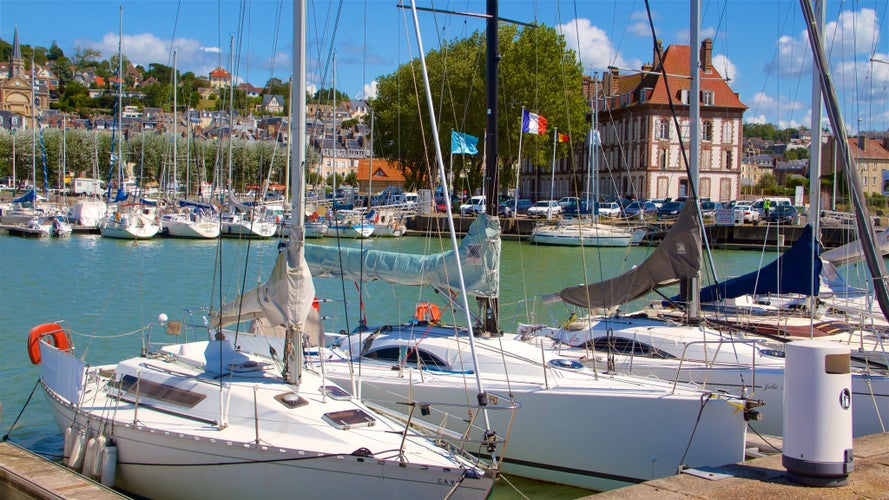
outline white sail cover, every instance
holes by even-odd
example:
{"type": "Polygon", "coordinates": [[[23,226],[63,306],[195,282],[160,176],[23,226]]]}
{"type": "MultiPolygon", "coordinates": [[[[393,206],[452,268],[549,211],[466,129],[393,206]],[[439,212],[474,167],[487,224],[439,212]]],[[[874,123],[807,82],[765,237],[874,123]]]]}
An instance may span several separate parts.
{"type": "MultiPolygon", "coordinates": [[[[433,255],[420,255],[355,248],[339,248],[332,246],[306,245],[305,256],[314,277],[335,277],[356,281],[380,280],[393,284],[416,286],[429,285],[442,288],[459,289],[459,278],[456,265],[456,254],[453,250],[433,255]]],[[[482,214],[473,222],[458,248],[467,292],[475,296],[495,298],[499,293],[499,265],[501,246],[499,220],[482,214]]]]}
{"type": "Polygon", "coordinates": [[[298,226],[291,229],[291,235],[285,249],[279,254],[274,268],[268,280],[256,288],[245,293],[221,307],[215,323],[221,327],[241,321],[264,319],[271,327],[304,324],[311,309],[315,294],[313,281],[304,257],[303,238],[303,228],[298,226]]]}

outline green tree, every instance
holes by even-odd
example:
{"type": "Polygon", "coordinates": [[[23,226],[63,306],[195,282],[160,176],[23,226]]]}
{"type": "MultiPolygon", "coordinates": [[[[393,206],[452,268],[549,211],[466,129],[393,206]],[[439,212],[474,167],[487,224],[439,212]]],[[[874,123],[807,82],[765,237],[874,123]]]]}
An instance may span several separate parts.
{"type": "Polygon", "coordinates": [[[334,99],[334,91],[336,96],[336,102],[339,103],[350,101],[348,94],[337,89],[329,88],[323,88],[317,90],[311,100],[312,103],[328,104],[332,104],[334,99]]]}
{"type": "Polygon", "coordinates": [[[53,40],[50,48],[47,55],[50,61],[55,61],[64,56],[64,51],[60,48],[55,40],[53,40]]]}
{"type": "MultiPolygon", "coordinates": [[[[515,181],[514,165],[518,155],[518,137],[523,106],[547,118],[549,131],[556,127],[573,138],[582,138],[588,127],[584,119],[587,108],[581,92],[582,70],[573,51],[567,49],[564,38],[552,28],[546,27],[519,29],[514,26],[500,26],[499,141],[500,186],[513,186],[515,181]]],[[[423,84],[420,76],[419,59],[400,66],[394,73],[378,78],[378,97],[370,103],[377,117],[377,154],[399,161],[408,185],[430,186],[435,178],[434,153],[423,84]]],[[[443,43],[441,49],[429,52],[426,61],[438,122],[442,151],[449,151],[452,129],[482,138],[486,126],[485,67],[485,43],[483,33],[476,32],[466,38],[443,43]]],[[[455,159],[455,183],[475,189],[481,187],[482,155],[470,156],[455,159]]],[[[522,156],[536,165],[547,166],[552,155],[552,135],[542,136],[524,136],[522,156]]],[[[569,144],[558,145],[557,157],[568,155],[569,144]]]]}
{"type": "Polygon", "coordinates": [[[101,53],[98,49],[75,47],[75,56],[73,60],[74,65],[80,70],[84,70],[90,67],[98,66],[101,57],[101,53]]]}
{"type": "Polygon", "coordinates": [[[772,174],[766,172],[760,179],[756,186],[756,190],[762,192],[766,194],[774,194],[777,188],[777,182],[776,177],[772,174]]]}

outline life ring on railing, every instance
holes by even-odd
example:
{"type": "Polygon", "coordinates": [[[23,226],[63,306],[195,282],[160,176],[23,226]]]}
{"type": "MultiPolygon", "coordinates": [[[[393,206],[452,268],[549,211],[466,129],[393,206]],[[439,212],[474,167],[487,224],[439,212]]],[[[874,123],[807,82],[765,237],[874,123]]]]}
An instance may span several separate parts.
{"type": "Polygon", "coordinates": [[[417,304],[415,315],[415,319],[419,321],[426,321],[430,323],[438,323],[441,316],[440,308],[435,304],[428,302],[421,302],[417,304]]]}
{"type": "Polygon", "coordinates": [[[318,298],[316,297],[314,297],[312,304],[312,308],[316,310],[319,314],[320,316],[320,302],[318,298]]]}
{"type": "Polygon", "coordinates": [[[33,364],[40,364],[41,360],[39,342],[45,337],[51,337],[53,345],[60,350],[65,351],[70,349],[70,342],[67,334],[63,328],[57,323],[47,323],[35,326],[30,331],[28,342],[28,351],[30,359],[33,364]]]}

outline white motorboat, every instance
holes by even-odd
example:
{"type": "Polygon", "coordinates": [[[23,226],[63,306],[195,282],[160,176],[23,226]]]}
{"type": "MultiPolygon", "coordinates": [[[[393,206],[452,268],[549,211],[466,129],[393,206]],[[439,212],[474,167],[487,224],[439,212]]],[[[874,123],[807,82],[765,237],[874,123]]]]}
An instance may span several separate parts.
{"type": "Polygon", "coordinates": [[[608,247],[625,247],[639,242],[646,232],[612,226],[589,220],[574,220],[566,219],[553,224],[540,224],[533,229],[529,239],[532,243],[547,245],[570,246],[608,247]]]}
{"type": "Polygon", "coordinates": [[[10,234],[33,237],[44,238],[57,237],[55,238],[71,236],[73,229],[71,225],[57,216],[49,217],[34,217],[26,224],[6,227],[10,234]]]}

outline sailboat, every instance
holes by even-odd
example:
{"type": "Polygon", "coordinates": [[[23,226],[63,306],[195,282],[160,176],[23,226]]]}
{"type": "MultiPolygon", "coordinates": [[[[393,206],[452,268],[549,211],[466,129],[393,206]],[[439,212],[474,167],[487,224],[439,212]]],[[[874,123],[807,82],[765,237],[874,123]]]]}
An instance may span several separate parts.
{"type": "MultiPolygon", "coordinates": [[[[852,331],[840,320],[817,321],[810,309],[807,316],[779,317],[768,314],[764,306],[753,301],[728,305],[728,301],[743,295],[798,293],[811,298],[819,294],[821,267],[814,229],[809,225],[795,245],[778,260],[753,273],[704,288],[695,299],[713,303],[713,312],[703,314],[697,324],[677,325],[678,316],[654,307],[624,316],[585,315],[556,328],[527,325],[528,340],[535,345],[544,345],[535,336],[558,340],[555,346],[545,341],[555,355],[589,359],[591,347],[596,351],[592,359],[603,358],[609,367],[631,370],[636,373],[692,382],[716,389],[740,390],[766,403],[762,413],[749,425],[758,432],[781,435],[783,430],[784,346],[785,342],[805,342],[812,338],[838,340],[849,346],[853,361],[852,376],[853,434],[857,436],[886,431],[882,415],[889,415],[889,377],[881,332],[872,330],[852,331]]],[[[660,246],[648,261],[628,274],[603,282],[562,290],[559,295],[567,303],[590,309],[607,308],[667,281],[692,277],[692,273],[678,273],[676,251],[660,252],[660,246]]],[[[820,66],[819,107],[821,93],[827,98],[832,127],[842,143],[846,141],[829,78],[820,66]]],[[[810,5],[803,1],[813,51],[823,63],[823,53],[810,5]]],[[[862,234],[874,234],[866,217],[860,221],[862,234]]],[[[874,256],[874,247],[865,240],[862,245],[865,255],[874,256]]],[[[874,267],[885,276],[885,268],[879,270],[881,259],[874,259],[874,267]]],[[[847,172],[851,161],[846,157],[847,172]]]]}
{"type": "MultiPolygon", "coordinates": [[[[184,200],[179,200],[179,210],[163,214],[160,220],[162,235],[170,237],[205,239],[213,239],[220,236],[220,224],[215,209],[212,205],[191,203],[184,200]]],[[[178,123],[179,119],[177,102],[178,98],[178,74],[176,60],[176,51],[173,51],[173,92],[174,96],[173,105],[173,182],[175,194],[178,197],[178,123]]]]}
{"type": "MultiPolygon", "coordinates": [[[[66,324],[52,322],[32,328],[27,345],[32,361],[41,365],[41,384],[57,422],[66,435],[66,464],[102,481],[135,494],[158,499],[249,498],[281,498],[295,494],[308,498],[485,498],[493,487],[494,477],[453,450],[441,447],[355,401],[350,395],[304,364],[303,337],[318,338],[320,319],[313,307],[314,286],[303,256],[302,202],[304,177],[301,170],[304,147],[294,148],[294,225],[285,248],[280,253],[268,281],[240,298],[232,307],[224,307],[205,322],[201,338],[170,345],[157,345],[147,337],[141,355],[109,365],[91,366],[76,356],[66,324]],[[285,329],[284,348],[271,358],[238,351],[215,328],[262,315],[272,327],[285,329]]],[[[305,1],[294,7],[294,68],[298,68],[299,82],[291,96],[301,100],[305,95],[305,1]]],[[[158,317],[168,333],[181,334],[182,324],[158,317]]],[[[292,137],[303,139],[304,127],[291,126],[292,137]]],[[[300,106],[295,122],[303,123],[304,111],[300,106]]]]}
{"type": "MultiPolygon", "coordinates": [[[[522,406],[513,421],[501,411],[490,414],[490,428],[512,428],[507,445],[501,454],[503,471],[527,477],[597,490],[607,490],[676,473],[680,466],[722,465],[743,460],[745,441],[744,401],[724,394],[638,377],[598,372],[568,358],[542,360],[541,351],[510,335],[498,335],[496,304],[499,291],[500,259],[500,224],[496,216],[480,214],[457,249],[440,254],[418,255],[362,249],[307,246],[306,257],[313,275],[365,282],[377,279],[400,286],[428,286],[446,297],[461,284],[491,313],[469,327],[444,323],[439,304],[420,302],[411,321],[372,326],[362,325],[320,353],[326,376],[342,384],[351,384],[364,401],[389,401],[396,395],[402,402],[378,403],[391,412],[404,412],[406,402],[437,401],[447,404],[429,404],[426,412],[412,418],[459,435],[466,432],[467,409],[449,410],[455,403],[466,403],[465,387],[477,378],[489,395],[513,399],[522,406]],[[651,415],[657,415],[657,424],[650,422],[651,415]]],[[[488,63],[489,147],[496,148],[496,57],[497,2],[489,2],[488,63]]],[[[488,427],[476,424],[469,435],[484,441],[488,427]]],[[[438,149],[439,179],[446,178],[438,149]]],[[[468,310],[468,302],[458,307],[453,299],[446,305],[468,310]]],[[[468,419],[475,422],[479,412],[469,412],[468,419]]],[[[428,109],[434,109],[427,85],[428,109]]],[[[498,175],[493,165],[487,175],[498,175]]],[[[247,353],[259,349],[242,346],[247,353]]]]}
{"type": "MultiPolygon", "coordinates": [[[[109,238],[134,240],[155,238],[160,229],[156,206],[142,203],[136,201],[126,204],[122,203],[130,194],[124,190],[124,174],[123,170],[126,160],[123,148],[122,97],[123,93],[122,42],[122,23],[123,7],[120,11],[120,31],[118,53],[118,75],[116,126],[113,132],[117,137],[117,143],[112,136],[112,149],[110,157],[110,167],[109,178],[112,173],[116,163],[118,189],[114,201],[119,203],[114,211],[107,209],[108,214],[99,226],[101,236],[109,238]],[[115,146],[117,152],[115,156],[115,146]]],[[[106,197],[106,207],[111,203],[111,183],[109,182],[106,197]]]]}

